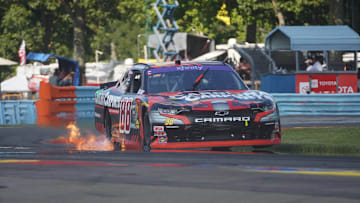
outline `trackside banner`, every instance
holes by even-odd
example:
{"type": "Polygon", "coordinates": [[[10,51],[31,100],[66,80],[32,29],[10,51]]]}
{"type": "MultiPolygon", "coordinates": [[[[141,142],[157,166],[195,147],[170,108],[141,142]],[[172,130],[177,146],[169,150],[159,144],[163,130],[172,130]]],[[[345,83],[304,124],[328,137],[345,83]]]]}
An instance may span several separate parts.
{"type": "Polygon", "coordinates": [[[358,89],[357,85],[358,81],[357,74],[356,73],[352,74],[296,74],[296,93],[305,94],[309,93],[309,92],[321,94],[334,94],[338,93],[345,94],[357,93],[358,89]],[[338,92],[337,89],[337,85],[338,87],[338,92]]]}

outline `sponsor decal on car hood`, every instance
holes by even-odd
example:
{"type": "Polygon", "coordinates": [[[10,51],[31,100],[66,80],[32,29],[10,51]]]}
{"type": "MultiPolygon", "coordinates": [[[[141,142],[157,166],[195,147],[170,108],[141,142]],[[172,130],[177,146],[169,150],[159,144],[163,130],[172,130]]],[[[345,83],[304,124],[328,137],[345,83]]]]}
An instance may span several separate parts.
{"type": "Polygon", "coordinates": [[[255,103],[257,107],[265,105],[273,105],[274,103],[273,97],[269,94],[264,92],[259,91],[247,90],[230,90],[228,91],[199,91],[171,93],[164,93],[153,95],[149,95],[149,103],[152,110],[156,110],[159,108],[172,108],[183,109],[187,107],[190,107],[186,109],[199,110],[213,110],[218,111],[239,109],[250,108],[250,103],[255,103]]]}
{"type": "Polygon", "coordinates": [[[259,91],[255,91],[249,90],[251,91],[207,91],[189,92],[185,92],[173,95],[168,96],[169,101],[170,100],[177,101],[181,101],[194,102],[206,100],[221,99],[244,101],[248,102],[249,101],[261,101],[268,100],[273,101],[273,99],[271,95],[267,93],[259,91]]]}

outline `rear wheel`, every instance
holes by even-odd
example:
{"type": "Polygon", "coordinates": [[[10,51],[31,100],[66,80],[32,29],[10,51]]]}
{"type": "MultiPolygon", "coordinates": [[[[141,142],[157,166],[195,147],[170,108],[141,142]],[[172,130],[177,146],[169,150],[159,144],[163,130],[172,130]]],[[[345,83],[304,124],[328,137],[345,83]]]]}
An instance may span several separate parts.
{"type": "MultiPolygon", "coordinates": [[[[112,142],[112,123],[110,115],[108,111],[108,110],[105,111],[104,120],[104,132],[107,139],[111,142],[112,142]]],[[[119,150],[120,148],[120,144],[116,142],[113,143],[114,149],[115,150],[119,150]]]]}
{"type": "Polygon", "coordinates": [[[111,142],[112,134],[112,124],[109,112],[108,111],[108,110],[105,111],[104,120],[104,129],[105,135],[111,142]]]}

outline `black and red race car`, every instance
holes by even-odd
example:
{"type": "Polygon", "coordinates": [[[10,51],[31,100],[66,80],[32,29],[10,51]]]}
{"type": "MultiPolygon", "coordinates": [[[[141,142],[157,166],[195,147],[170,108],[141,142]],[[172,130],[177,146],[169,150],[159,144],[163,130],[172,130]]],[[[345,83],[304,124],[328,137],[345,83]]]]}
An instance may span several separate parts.
{"type": "Polygon", "coordinates": [[[239,76],[229,65],[222,62],[185,62],[181,63],[178,61],[174,63],[152,64],[137,64],[126,72],[123,78],[115,83],[103,84],[101,89],[96,92],[95,99],[95,123],[97,129],[123,150],[149,151],[155,148],[184,148],[225,147],[246,145],[257,146],[281,144],[280,120],[276,103],[270,94],[260,91],[249,90],[239,76]]]}

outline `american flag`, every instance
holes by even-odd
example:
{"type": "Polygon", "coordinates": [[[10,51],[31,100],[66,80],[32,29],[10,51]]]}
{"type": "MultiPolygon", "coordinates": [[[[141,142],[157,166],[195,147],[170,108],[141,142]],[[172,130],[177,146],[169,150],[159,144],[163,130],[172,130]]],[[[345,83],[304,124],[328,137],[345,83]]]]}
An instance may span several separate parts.
{"type": "Polygon", "coordinates": [[[18,55],[20,59],[20,65],[25,65],[26,63],[26,52],[25,45],[26,47],[25,42],[25,40],[22,40],[22,42],[18,52],[18,55]]]}

